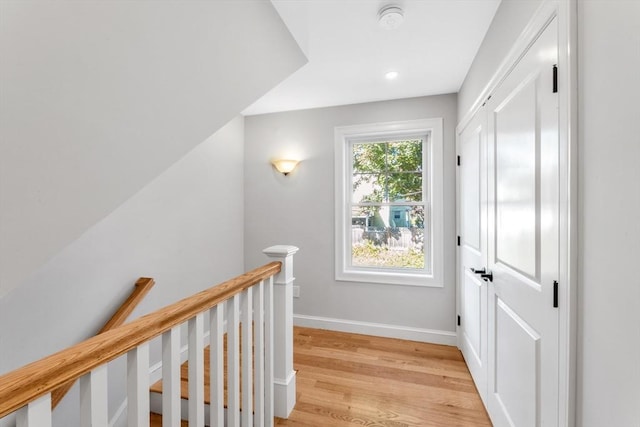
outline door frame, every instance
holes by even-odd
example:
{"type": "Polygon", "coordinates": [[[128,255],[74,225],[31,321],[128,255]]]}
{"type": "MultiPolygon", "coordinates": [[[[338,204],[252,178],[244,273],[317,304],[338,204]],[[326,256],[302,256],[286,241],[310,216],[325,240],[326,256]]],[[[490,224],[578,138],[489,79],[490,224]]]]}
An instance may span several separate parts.
{"type": "MultiPolygon", "coordinates": [[[[577,71],[577,0],[543,0],[541,4],[508,53],[472,105],[459,122],[456,128],[456,152],[459,136],[489,97],[497,88],[544,29],[549,21],[555,17],[558,19],[558,68],[559,148],[560,152],[559,165],[559,202],[560,206],[559,231],[559,342],[558,426],[575,426],[576,395],[577,289],[578,278],[577,259],[577,232],[578,228],[577,217],[577,71]]],[[[456,311],[460,313],[461,278],[459,276],[459,248],[457,248],[456,275],[456,311]]],[[[457,208],[456,217],[457,232],[460,233],[460,214],[457,208]]],[[[456,175],[456,187],[460,178],[458,169],[456,175]]],[[[461,339],[458,326],[458,344],[461,339]]],[[[460,194],[456,195],[458,205],[460,194]]]]}

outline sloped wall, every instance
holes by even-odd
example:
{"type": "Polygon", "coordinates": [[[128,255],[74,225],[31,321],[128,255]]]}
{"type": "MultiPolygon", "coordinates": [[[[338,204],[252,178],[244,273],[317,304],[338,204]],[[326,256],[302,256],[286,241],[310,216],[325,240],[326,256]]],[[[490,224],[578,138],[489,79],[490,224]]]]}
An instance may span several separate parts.
{"type": "MultiPolygon", "coordinates": [[[[240,274],[243,270],[243,152],[244,122],[242,117],[237,117],[88,231],[41,267],[20,286],[0,300],[0,374],[79,342],[95,334],[131,291],[136,280],[140,276],[153,277],[157,283],[130,318],[135,318],[240,274]]],[[[125,392],[125,364],[122,358],[109,366],[109,417],[113,417],[124,400],[125,392]]],[[[78,424],[79,400],[77,385],[54,412],[54,426],[71,427],[78,424]]],[[[158,348],[152,345],[151,364],[160,361],[158,348]]]]}
{"type": "Polygon", "coordinates": [[[18,285],[45,262],[110,213],[139,190],[306,61],[269,0],[244,1],[89,1],[1,1],[0,9],[0,298],[18,285]]]}

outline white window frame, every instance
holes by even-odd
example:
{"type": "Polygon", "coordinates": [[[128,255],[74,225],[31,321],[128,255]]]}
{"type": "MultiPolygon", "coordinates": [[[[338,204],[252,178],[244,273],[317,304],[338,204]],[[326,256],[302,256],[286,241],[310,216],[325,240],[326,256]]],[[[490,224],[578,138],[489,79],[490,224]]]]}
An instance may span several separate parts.
{"type": "Polygon", "coordinates": [[[430,118],[425,119],[336,127],[335,132],[335,280],[342,281],[432,287],[443,287],[443,272],[444,250],[443,239],[444,225],[443,170],[443,118],[430,118]],[[423,271],[367,267],[355,267],[351,265],[351,196],[352,163],[350,141],[366,139],[396,138],[426,134],[423,150],[426,180],[423,180],[424,193],[430,196],[428,221],[425,225],[425,230],[430,230],[431,265],[429,273],[423,271]]]}

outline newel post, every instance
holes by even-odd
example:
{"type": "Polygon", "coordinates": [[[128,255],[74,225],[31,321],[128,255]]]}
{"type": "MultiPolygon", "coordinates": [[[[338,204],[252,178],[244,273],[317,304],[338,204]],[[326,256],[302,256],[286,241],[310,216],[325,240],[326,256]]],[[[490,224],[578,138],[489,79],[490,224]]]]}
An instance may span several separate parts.
{"type": "Polygon", "coordinates": [[[278,245],[262,250],[272,261],[280,261],[282,265],[281,272],[274,277],[274,341],[273,345],[274,353],[274,415],[281,418],[287,418],[293,409],[296,402],[296,373],[293,368],[293,284],[294,280],[293,273],[293,256],[298,250],[296,246],[278,245]]]}

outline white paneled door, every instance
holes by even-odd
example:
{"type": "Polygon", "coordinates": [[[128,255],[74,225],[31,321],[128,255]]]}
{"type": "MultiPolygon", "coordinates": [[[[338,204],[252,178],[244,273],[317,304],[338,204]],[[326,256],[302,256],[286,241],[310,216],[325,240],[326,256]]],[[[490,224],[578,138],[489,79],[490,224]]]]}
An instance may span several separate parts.
{"type": "Polygon", "coordinates": [[[460,238],[459,263],[459,281],[460,309],[459,345],[482,399],[486,402],[487,380],[487,311],[488,279],[481,277],[486,273],[487,261],[487,219],[486,114],[481,110],[458,136],[457,151],[459,155],[458,182],[458,206],[460,238]]]}
{"type": "Polygon", "coordinates": [[[554,282],[558,280],[559,167],[558,99],[554,82],[554,68],[557,63],[557,19],[553,19],[495,92],[487,104],[488,194],[488,266],[493,278],[488,288],[488,379],[487,406],[495,426],[558,426],[558,309],[554,307],[554,282]]]}
{"type": "Polygon", "coordinates": [[[460,324],[459,345],[481,396],[495,426],[533,427],[558,425],[559,367],[559,322],[556,293],[559,270],[559,159],[558,96],[555,79],[558,56],[557,18],[553,17],[474,117],[458,135],[456,152],[460,155],[458,173],[458,226],[459,234],[458,283],[460,324]]]}

